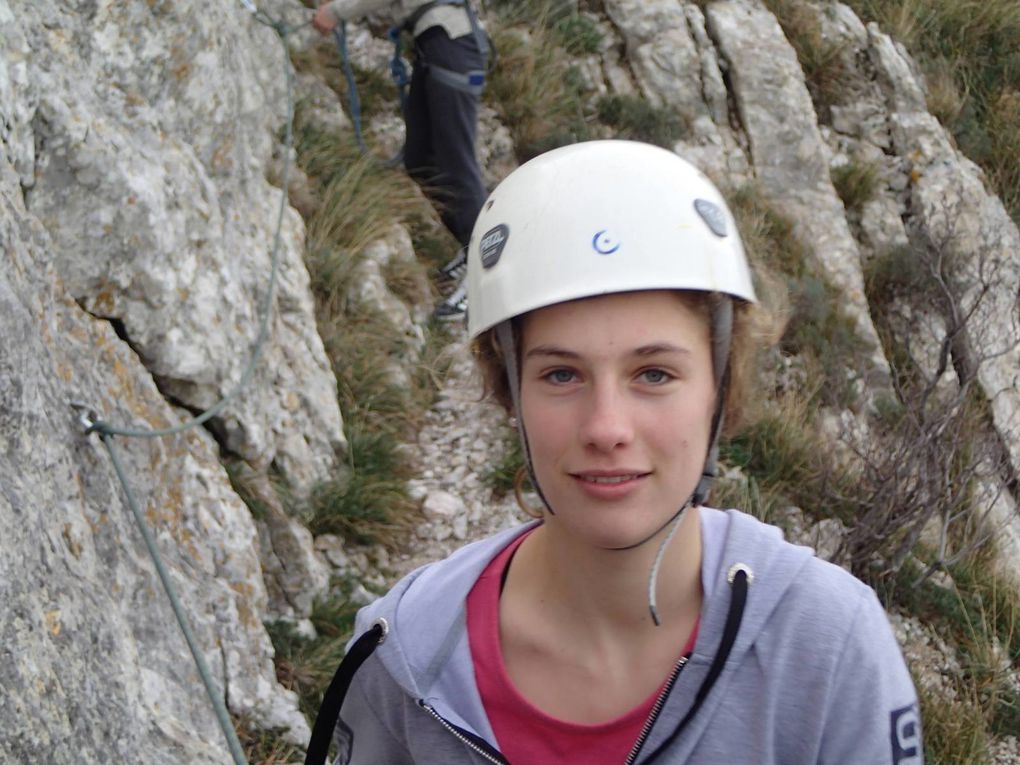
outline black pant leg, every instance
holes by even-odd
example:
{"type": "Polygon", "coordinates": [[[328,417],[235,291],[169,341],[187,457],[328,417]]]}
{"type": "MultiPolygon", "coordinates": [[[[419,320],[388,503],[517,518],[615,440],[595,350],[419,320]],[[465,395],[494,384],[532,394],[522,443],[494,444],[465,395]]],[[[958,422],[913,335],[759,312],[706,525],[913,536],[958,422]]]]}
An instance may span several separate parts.
{"type": "Polygon", "coordinates": [[[405,143],[403,151],[403,161],[408,174],[420,184],[427,186],[435,174],[435,161],[432,150],[432,132],[426,80],[428,75],[420,54],[417,54],[415,60],[403,116],[405,123],[405,143]]]}
{"type": "MultiPolygon", "coordinates": [[[[460,244],[467,245],[476,218],[487,195],[475,151],[480,96],[459,90],[427,76],[417,84],[423,86],[428,122],[428,151],[424,150],[420,138],[424,126],[409,121],[407,125],[409,154],[405,148],[405,164],[412,177],[424,184],[438,208],[443,222],[460,244]],[[416,131],[420,133],[412,138],[411,133],[416,131]]],[[[426,60],[426,68],[429,62],[456,72],[465,72],[484,67],[484,59],[475,42],[473,35],[465,35],[452,41],[441,27],[434,27],[420,35],[417,42],[426,60]]],[[[421,112],[412,113],[409,107],[409,115],[416,120],[421,112]]]]}

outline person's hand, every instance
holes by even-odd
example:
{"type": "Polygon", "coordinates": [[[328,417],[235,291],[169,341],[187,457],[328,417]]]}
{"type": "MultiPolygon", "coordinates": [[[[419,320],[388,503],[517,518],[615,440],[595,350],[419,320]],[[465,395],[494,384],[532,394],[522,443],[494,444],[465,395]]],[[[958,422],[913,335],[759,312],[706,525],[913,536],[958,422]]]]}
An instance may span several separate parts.
{"type": "Polygon", "coordinates": [[[326,34],[331,33],[338,23],[338,21],[329,8],[327,3],[319,7],[314,16],[312,22],[313,27],[321,33],[326,34]]]}

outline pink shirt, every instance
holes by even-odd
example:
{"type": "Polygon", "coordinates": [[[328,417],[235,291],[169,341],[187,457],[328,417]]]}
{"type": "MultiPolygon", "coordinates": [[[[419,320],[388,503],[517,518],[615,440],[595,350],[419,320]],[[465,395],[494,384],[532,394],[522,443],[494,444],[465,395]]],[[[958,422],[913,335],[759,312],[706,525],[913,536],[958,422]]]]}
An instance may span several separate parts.
{"type": "MultiPolygon", "coordinates": [[[[489,564],[472,589],[467,600],[467,627],[477,685],[500,750],[510,762],[531,765],[557,765],[582,762],[588,765],[620,765],[625,761],[667,680],[645,701],[616,719],[593,725],[564,721],[545,714],[521,695],[508,676],[503,659],[499,634],[499,601],[502,577],[514,552],[527,534],[516,539],[489,564]]],[[[679,656],[686,655],[692,650],[697,632],[697,625],[679,656]]]]}

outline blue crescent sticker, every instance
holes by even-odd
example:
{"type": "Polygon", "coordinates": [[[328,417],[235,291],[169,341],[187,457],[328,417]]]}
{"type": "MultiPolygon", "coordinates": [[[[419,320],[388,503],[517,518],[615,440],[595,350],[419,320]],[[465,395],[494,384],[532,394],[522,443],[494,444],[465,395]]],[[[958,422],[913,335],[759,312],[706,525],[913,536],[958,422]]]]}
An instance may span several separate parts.
{"type": "Polygon", "coordinates": [[[607,255],[615,253],[620,247],[620,243],[614,241],[606,235],[606,230],[601,230],[596,233],[592,240],[592,246],[597,253],[603,255],[607,255]]]}

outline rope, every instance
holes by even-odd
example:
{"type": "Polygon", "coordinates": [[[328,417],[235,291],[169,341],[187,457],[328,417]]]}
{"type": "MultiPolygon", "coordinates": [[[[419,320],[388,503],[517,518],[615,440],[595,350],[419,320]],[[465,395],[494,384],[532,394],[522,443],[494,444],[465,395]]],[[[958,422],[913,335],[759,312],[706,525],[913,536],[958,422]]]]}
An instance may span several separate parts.
{"type": "Polygon", "coordinates": [[[363,154],[368,154],[369,150],[364,140],[361,124],[361,113],[360,100],[347,47],[347,40],[346,21],[341,21],[334,29],[334,36],[340,55],[347,86],[349,109],[357,142],[363,154]]]}
{"type": "Polygon", "coordinates": [[[130,488],[117,452],[113,446],[113,435],[101,434],[101,439],[111,457],[117,476],[121,483],[128,503],[145,543],[184,637],[191,653],[217,717],[218,722],[227,740],[228,747],[235,763],[239,765],[248,765],[222,697],[218,692],[213,679],[167,571],[163,563],[154,539],[130,488]]]}
{"type": "Polygon", "coordinates": [[[233,759],[235,765],[248,765],[223,698],[210,672],[153,537],[130,487],[118,454],[113,445],[114,436],[154,438],[177,434],[202,424],[218,414],[249,385],[268,337],[270,315],[277,284],[281,253],[282,222],[287,207],[294,115],[293,78],[286,41],[286,36],[312,22],[308,21],[289,26],[259,10],[252,0],[239,0],[256,21],[275,30],[284,52],[286,81],[286,124],[284,142],[284,162],[281,181],[282,192],[273,241],[272,266],[267,290],[262,303],[259,330],[252,347],[251,356],[238,384],[209,409],[186,421],[172,427],[160,429],[140,429],[114,425],[101,420],[84,404],[72,401],[71,406],[77,410],[86,434],[98,433],[111,458],[116,474],[202,680],[233,759]]]}
{"type": "MultiPolygon", "coordinates": [[[[334,29],[334,36],[341,61],[347,87],[348,105],[356,140],[362,155],[370,155],[370,151],[364,138],[362,127],[360,99],[348,50],[346,22],[342,20],[334,29]]],[[[390,62],[390,73],[398,92],[401,114],[406,114],[407,90],[409,80],[406,66],[402,57],[402,45],[400,35],[400,27],[392,27],[387,35],[394,44],[394,53],[390,62]]],[[[403,160],[403,146],[390,160],[380,161],[385,168],[397,167],[403,160]]]]}

